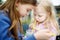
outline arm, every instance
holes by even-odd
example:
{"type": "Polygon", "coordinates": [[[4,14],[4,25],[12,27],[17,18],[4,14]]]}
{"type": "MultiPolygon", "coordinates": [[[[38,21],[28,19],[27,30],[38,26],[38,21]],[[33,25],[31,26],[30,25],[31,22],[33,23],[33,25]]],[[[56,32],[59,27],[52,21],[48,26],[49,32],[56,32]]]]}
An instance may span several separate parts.
{"type": "MultiPolygon", "coordinates": [[[[10,19],[3,13],[5,12],[0,12],[0,40],[14,40],[14,39],[11,35],[7,35],[10,33],[9,30],[11,24],[10,19]]],[[[23,39],[25,40],[36,40],[34,36],[32,35],[26,38],[23,39]]],[[[20,33],[20,37],[18,38],[21,38],[22,37],[20,33]]]]}
{"type": "Polygon", "coordinates": [[[32,36],[28,36],[27,38],[24,38],[24,40],[35,40],[37,39],[33,36],[35,35],[30,35],[32,36]]]}
{"type": "Polygon", "coordinates": [[[3,11],[0,11],[0,40],[14,40],[13,37],[8,35],[9,33],[9,31],[8,31],[10,27],[11,23],[10,24],[10,19],[5,15],[3,11]]]}
{"type": "MultiPolygon", "coordinates": [[[[33,33],[32,35],[27,35],[28,37],[26,37],[25,36],[18,32],[19,34],[18,35],[19,35],[19,39],[20,37],[23,37],[23,40],[36,40],[36,38],[34,37],[33,33]],[[20,34],[20,35],[19,35],[20,34]]],[[[23,25],[23,28],[26,29],[24,31],[26,31],[28,29],[28,25],[26,24],[23,25]]]]}

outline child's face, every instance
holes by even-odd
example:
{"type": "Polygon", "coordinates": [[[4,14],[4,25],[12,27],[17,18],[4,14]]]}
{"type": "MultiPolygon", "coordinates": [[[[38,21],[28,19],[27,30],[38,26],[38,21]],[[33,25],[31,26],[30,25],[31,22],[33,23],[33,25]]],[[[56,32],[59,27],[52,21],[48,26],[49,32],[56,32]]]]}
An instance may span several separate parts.
{"type": "Polygon", "coordinates": [[[47,13],[42,6],[37,6],[36,10],[34,14],[35,20],[40,23],[40,22],[44,22],[45,21],[47,17],[47,13]]]}
{"type": "Polygon", "coordinates": [[[29,12],[35,7],[33,5],[27,4],[19,4],[18,7],[18,12],[21,14],[19,15],[23,17],[29,15],[29,12]]]}

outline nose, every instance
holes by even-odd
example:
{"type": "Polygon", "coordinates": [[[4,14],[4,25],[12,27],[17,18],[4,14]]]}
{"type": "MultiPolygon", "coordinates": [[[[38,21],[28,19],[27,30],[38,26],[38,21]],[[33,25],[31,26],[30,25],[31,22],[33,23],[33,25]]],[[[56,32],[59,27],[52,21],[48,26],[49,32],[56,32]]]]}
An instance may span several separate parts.
{"type": "Polygon", "coordinates": [[[26,13],[25,16],[28,16],[29,14],[30,13],[26,13]]]}

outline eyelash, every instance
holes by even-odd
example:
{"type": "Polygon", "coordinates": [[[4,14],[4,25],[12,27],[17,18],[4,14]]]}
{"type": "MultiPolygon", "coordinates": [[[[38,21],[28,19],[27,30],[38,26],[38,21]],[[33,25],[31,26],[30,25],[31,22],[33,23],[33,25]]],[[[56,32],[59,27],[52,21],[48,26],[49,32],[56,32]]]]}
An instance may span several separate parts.
{"type": "Polygon", "coordinates": [[[28,9],[27,12],[29,11],[28,9]]]}
{"type": "Polygon", "coordinates": [[[27,12],[28,12],[32,10],[27,10],[27,12]]]}
{"type": "MultiPolygon", "coordinates": [[[[42,15],[37,15],[40,17],[42,17],[42,15]]],[[[33,15],[36,16],[36,14],[33,15]]]]}
{"type": "Polygon", "coordinates": [[[39,15],[37,16],[41,17],[43,16],[39,15]]]}

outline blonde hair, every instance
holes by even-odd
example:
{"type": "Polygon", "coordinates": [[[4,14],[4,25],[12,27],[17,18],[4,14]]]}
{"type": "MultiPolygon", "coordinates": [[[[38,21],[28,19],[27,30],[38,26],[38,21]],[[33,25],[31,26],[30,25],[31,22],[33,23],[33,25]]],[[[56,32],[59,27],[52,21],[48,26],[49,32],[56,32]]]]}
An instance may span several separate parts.
{"type": "MultiPolygon", "coordinates": [[[[49,12],[49,15],[48,15],[51,26],[52,28],[52,24],[57,30],[57,33],[59,31],[59,27],[58,23],[56,19],[56,12],[54,11],[56,11],[54,7],[49,0],[40,0],[40,3],[38,4],[39,8],[40,6],[44,8],[45,9],[48,14],[49,12]]],[[[35,26],[36,24],[35,20],[32,24],[32,26],[35,26]]],[[[48,24],[45,24],[46,27],[48,27],[48,24]]],[[[36,27],[31,27],[34,29],[36,27]]],[[[45,21],[47,22],[46,19],[45,21]]],[[[47,20],[48,20],[48,19],[47,18],[47,20]]]]}
{"type": "Polygon", "coordinates": [[[57,21],[56,18],[56,11],[54,7],[49,0],[40,0],[40,4],[46,11],[46,12],[50,13],[49,16],[50,21],[57,30],[58,31],[59,30],[59,26],[57,21]]]}

